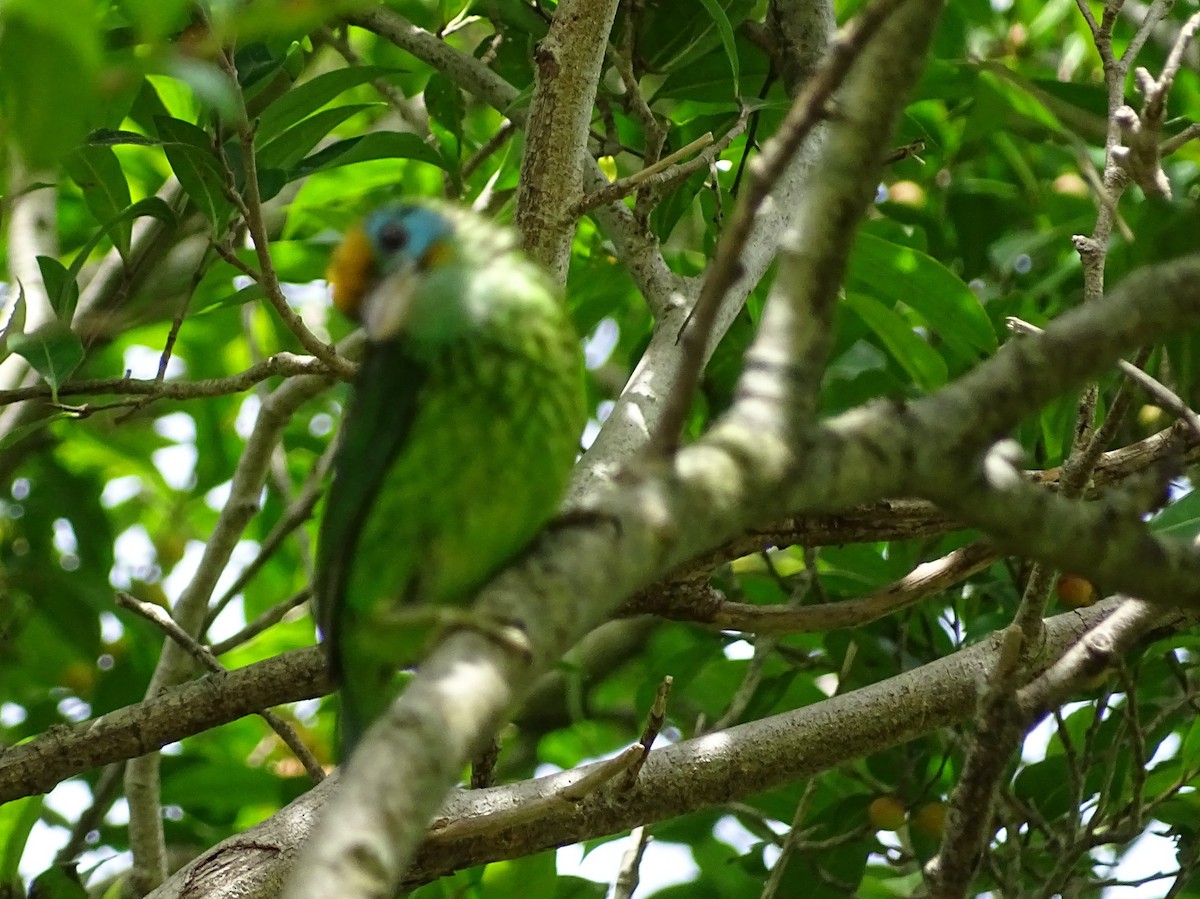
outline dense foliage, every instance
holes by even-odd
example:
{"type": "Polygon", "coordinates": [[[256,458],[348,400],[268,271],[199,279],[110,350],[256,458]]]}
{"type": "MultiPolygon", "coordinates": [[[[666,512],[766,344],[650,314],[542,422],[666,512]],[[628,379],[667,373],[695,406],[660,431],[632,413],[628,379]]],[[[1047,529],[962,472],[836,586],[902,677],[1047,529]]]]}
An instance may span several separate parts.
{"type": "MultiPolygon", "coordinates": [[[[330,309],[322,274],[338,234],[383,200],[408,195],[456,198],[503,222],[513,221],[538,55],[557,9],[553,2],[214,0],[7,0],[0,7],[6,329],[0,342],[0,733],[0,894],[17,896],[57,850],[115,896],[131,863],[131,815],[161,820],[172,868],[276,814],[333,764],[333,700],[316,656],[276,658],[315,643],[308,603],[316,524],[354,350],[353,326],[330,309]],[[188,695],[192,716],[160,706],[88,737],[78,723],[118,715],[205,673],[199,662],[164,664],[164,629],[151,613],[185,604],[178,623],[232,671],[276,659],[259,687],[215,674],[188,695]],[[155,800],[130,795],[124,761],[163,745],[155,800]],[[275,707],[275,728],[229,698],[244,689],[275,707]],[[405,42],[408,27],[453,53],[445,63],[405,42]],[[280,730],[312,754],[299,760],[280,730]],[[463,59],[498,76],[488,84],[463,59]]],[[[1199,251],[1200,141],[1183,142],[1162,160],[1170,198],[1111,178],[1111,98],[1097,46],[1105,43],[1157,77],[1198,5],[966,0],[933,17],[930,56],[904,107],[877,193],[850,248],[818,403],[824,420],[877,399],[898,405],[935,393],[998,352],[1013,317],[1040,327],[1083,303],[1096,271],[1110,287],[1137,270],[1199,251]]],[[[755,529],[637,595],[638,615],[616,616],[547,677],[502,735],[494,782],[508,784],[612,754],[639,739],[664,676],[672,679],[658,746],[853,694],[908,671],[936,706],[949,669],[928,667],[979,646],[1012,621],[1032,580],[1052,592],[1053,573],[999,552],[935,506],[899,497],[838,516],[762,517],[755,529]],[[876,611],[839,624],[757,629],[736,617],[749,606],[820,607],[870,597],[876,611]]],[[[1196,642],[1181,617],[1154,630],[1051,715],[1004,766],[974,890],[1004,895],[1086,895],[1130,877],[1111,868],[1144,836],[1141,873],[1163,872],[1144,895],[1198,895],[1195,777],[1200,776],[1196,642]]],[[[665,179],[631,184],[622,204],[674,274],[703,275],[750,178],[748,168],[803,88],[766,0],[642,0],[619,5],[591,119],[589,150],[609,179],[623,178],[688,145],[665,179]]],[[[968,711],[912,727],[896,745],[861,744],[833,711],[826,742],[841,746],[827,764],[764,792],[729,786],[728,799],[655,823],[641,876],[669,896],[805,895],[914,896],[947,830],[946,807],[974,749],[968,711]]],[[[1103,423],[1109,452],[1165,432],[1173,449],[1132,461],[1117,453],[1083,476],[1092,493],[1123,482],[1155,532],[1189,540],[1200,532],[1200,504],[1186,472],[1200,438],[1173,424],[1169,397],[1131,390],[1114,369],[1100,377],[1093,422],[1082,383],[1016,425],[1024,468],[1053,473],[1091,427],[1103,423]],[[1145,500],[1141,477],[1169,481],[1170,505],[1145,500]]],[[[589,446],[650,343],[656,321],[638,270],[585,202],[578,208],[564,294],[589,358],[589,446]]],[[[603,895],[604,888],[556,871],[554,851],[518,844],[510,859],[459,869],[416,895],[603,895]]],[[[731,405],[775,275],[769,269],[717,344],[683,427],[695,440],[731,405]]],[[[1198,333],[1181,326],[1134,360],[1190,405],[1197,400],[1198,333]]],[[[1166,101],[1164,140],[1200,118],[1197,43],[1190,44],[1166,101]]],[[[1108,591],[1081,575],[1061,580],[1047,615],[1091,607],[1108,591]]],[[[628,834],[595,831],[585,846],[624,841],[628,834]]],[[[1143,109],[1130,68],[1123,103],[1143,109]]],[[[840,23],[870,4],[837,2],[840,23]]],[[[825,117],[849,115],[833,97],[825,117]]]]}

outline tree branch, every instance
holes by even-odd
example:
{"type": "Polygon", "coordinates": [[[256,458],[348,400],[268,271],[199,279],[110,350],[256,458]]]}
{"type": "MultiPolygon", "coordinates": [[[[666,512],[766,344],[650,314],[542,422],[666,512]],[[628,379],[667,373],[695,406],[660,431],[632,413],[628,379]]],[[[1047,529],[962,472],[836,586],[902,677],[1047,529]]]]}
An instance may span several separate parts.
{"type": "Polygon", "coordinates": [[[327,695],[332,689],[321,648],[311,647],[286,653],[218,676],[208,675],[170,688],[144,701],[79,724],[54,728],[29,741],[5,750],[0,756],[0,803],[50,790],[61,781],[95,767],[145,755],[168,744],[276,705],[327,695]]]}
{"type": "MultiPolygon", "coordinates": [[[[652,751],[632,788],[593,791],[577,804],[559,798],[598,764],[514,784],[455,793],[440,807],[402,887],[411,888],[459,869],[602,836],[746,797],[805,777],[967,719],[974,713],[980,682],[994,659],[1000,641],[997,636],[905,674],[802,708],[652,751]],[[541,814],[529,816],[528,808],[537,807],[541,814]]],[[[331,795],[344,788],[337,774],[261,824],[208,850],[147,899],[235,899],[268,899],[278,894],[279,884],[294,866],[296,846],[311,839],[314,818],[325,814],[331,795]],[[240,873],[238,880],[196,882],[197,873],[211,869],[220,858],[240,873]]],[[[1118,607],[1118,601],[1106,601],[1092,607],[1060,615],[1047,622],[1047,664],[1118,607]]],[[[1160,624],[1172,630],[1190,626],[1196,616],[1173,612],[1160,624]]]]}
{"type": "MultiPolygon", "coordinates": [[[[185,633],[196,635],[203,623],[212,592],[246,526],[257,511],[272,452],[292,414],[300,405],[329,386],[331,377],[303,376],[290,379],[273,392],[263,404],[231,482],[231,491],[205,548],[196,573],[172,608],[172,616],[185,633]]],[[[152,864],[144,865],[135,851],[134,879],[148,889],[161,882],[163,871],[155,858],[162,860],[165,854],[156,852],[154,847],[162,845],[162,825],[159,813],[158,754],[150,753],[131,760],[125,772],[126,794],[130,801],[131,844],[136,836],[152,864]]],[[[163,689],[180,681],[189,669],[187,654],[172,640],[167,640],[145,695],[150,700],[163,689]]]]}
{"type": "MultiPolygon", "coordinates": [[[[826,59],[803,88],[775,135],[763,147],[762,154],[751,163],[748,184],[718,245],[700,293],[680,334],[681,358],[675,380],[665,398],[664,409],[651,438],[649,452],[662,456],[674,448],[701,374],[719,308],[740,272],[740,259],[752,235],[757,214],[823,116],[827,103],[857,63],[874,78],[879,77],[879,60],[860,60],[875,34],[905,0],[876,0],[855,18],[831,44],[826,59]]],[[[879,87],[894,86],[885,80],[872,82],[868,91],[861,90],[866,80],[860,78],[855,100],[872,99],[870,114],[863,110],[850,127],[848,122],[834,123],[845,145],[863,125],[870,126],[860,139],[867,146],[868,169],[853,172],[873,179],[883,157],[877,144],[890,132],[900,94],[910,82],[902,79],[894,92],[879,87]]],[[[851,208],[851,217],[839,223],[819,246],[810,248],[810,259],[821,259],[820,253],[840,244],[845,246],[820,268],[839,282],[849,239],[867,197],[859,197],[861,190],[848,191],[842,179],[821,200],[835,199],[851,208]]],[[[805,285],[811,297],[821,297],[820,305],[806,302],[807,311],[821,318],[818,308],[828,310],[836,288],[827,276],[811,286],[795,279],[814,272],[799,272],[800,248],[797,232],[791,232],[791,251],[783,256],[788,272],[779,278],[779,284],[805,285]]],[[[826,234],[827,222],[813,228],[823,211],[814,196],[827,182],[826,178],[809,180],[803,199],[810,204],[796,226],[808,241],[826,234]]],[[[863,160],[859,151],[841,169],[842,178],[863,160]]],[[[790,339],[781,349],[790,360],[796,348],[790,339]]],[[[808,332],[825,336],[829,330],[827,321],[808,332]]],[[[923,60],[923,52],[914,47],[910,60],[923,60]]],[[[771,334],[773,329],[764,325],[759,334],[771,334]]],[[[757,361],[751,354],[749,368],[757,361]]]]}
{"type": "Polygon", "coordinates": [[[583,197],[583,176],[590,122],[607,43],[619,0],[559,0],[548,33],[535,48],[536,82],[526,129],[526,138],[519,179],[515,221],[525,250],[547,269],[557,283],[565,283],[576,219],[571,210],[583,197]]]}

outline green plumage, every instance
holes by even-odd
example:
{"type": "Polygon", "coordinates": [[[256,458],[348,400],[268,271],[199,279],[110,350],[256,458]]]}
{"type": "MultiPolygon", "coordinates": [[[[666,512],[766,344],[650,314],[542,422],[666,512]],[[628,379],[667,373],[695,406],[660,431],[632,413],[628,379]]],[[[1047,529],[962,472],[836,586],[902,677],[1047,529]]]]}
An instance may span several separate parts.
{"type": "Polygon", "coordinates": [[[559,509],[585,417],[579,343],[552,282],[517,249],[511,233],[455,208],[422,204],[389,207],[372,215],[357,236],[349,236],[331,267],[336,303],[364,320],[369,342],[345,417],[320,536],[315,590],[320,624],[341,689],[341,734],[347,752],[390,701],[396,653],[388,648],[403,642],[394,623],[398,607],[465,605],[492,575],[512,559],[559,509]],[[362,288],[347,294],[339,280],[362,288]]]}

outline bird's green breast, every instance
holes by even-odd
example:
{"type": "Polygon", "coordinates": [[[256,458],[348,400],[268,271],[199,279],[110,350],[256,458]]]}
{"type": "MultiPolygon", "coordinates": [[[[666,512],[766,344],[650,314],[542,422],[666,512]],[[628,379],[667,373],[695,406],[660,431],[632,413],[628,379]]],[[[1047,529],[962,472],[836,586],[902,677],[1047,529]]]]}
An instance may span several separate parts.
{"type": "Polygon", "coordinates": [[[460,604],[518,552],[558,509],[575,456],[583,420],[582,369],[577,342],[565,322],[534,315],[523,321],[516,313],[503,328],[473,333],[422,355],[422,373],[415,417],[366,514],[345,587],[348,612],[369,628],[372,609],[385,610],[394,603],[460,604]]]}
{"type": "Polygon", "coordinates": [[[585,417],[581,350],[556,290],[545,274],[516,251],[513,234],[451,207],[409,204],[381,210],[366,220],[361,241],[348,247],[332,267],[347,304],[359,309],[371,338],[342,425],[333,478],[322,521],[315,588],[320,625],[340,687],[340,728],[345,747],[351,748],[390,700],[394,669],[411,657],[414,619],[408,606],[466,605],[491,576],[510,563],[560,507],[585,417]],[[376,264],[360,298],[351,275],[361,267],[363,250],[388,252],[387,264],[376,264]]]}

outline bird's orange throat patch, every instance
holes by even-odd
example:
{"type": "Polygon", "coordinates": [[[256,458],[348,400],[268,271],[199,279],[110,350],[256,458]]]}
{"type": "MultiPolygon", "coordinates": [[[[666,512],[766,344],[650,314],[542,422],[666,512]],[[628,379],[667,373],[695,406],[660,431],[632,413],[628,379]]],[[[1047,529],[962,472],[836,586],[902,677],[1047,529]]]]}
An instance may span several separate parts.
{"type": "Polygon", "coordinates": [[[376,274],[376,263],[367,234],[360,225],[349,230],[333,254],[326,272],[326,278],[332,287],[334,304],[345,316],[357,320],[360,316],[361,302],[368,286],[376,274]]]}
{"type": "Polygon", "coordinates": [[[421,268],[427,271],[436,268],[453,260],[455,251],[447,240],[437,240],[431,245],[421,258],[421,268]]]}

